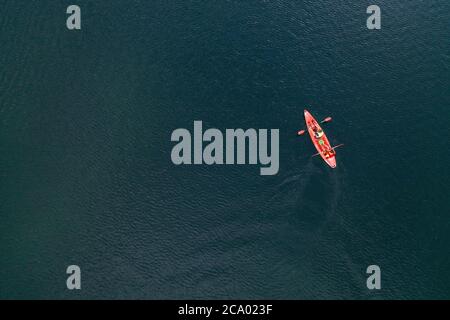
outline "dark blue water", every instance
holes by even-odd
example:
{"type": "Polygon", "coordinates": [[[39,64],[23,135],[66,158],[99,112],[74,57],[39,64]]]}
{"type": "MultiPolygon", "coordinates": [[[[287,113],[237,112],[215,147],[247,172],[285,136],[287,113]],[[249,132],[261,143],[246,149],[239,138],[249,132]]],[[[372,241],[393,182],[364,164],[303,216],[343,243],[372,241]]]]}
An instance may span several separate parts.
{"type": "Polygon", "coordinates": [[[65,26],[67,2],[7,0],[0,7],[0,298],[167,298],[412,299],[450,297],[450,228],[448,120],[450,113],[450,1],[376,1],[382,11],[382,30],[368,31],[366,25],[368,1],[84,1],[76,1],[82,10],[82,31],[68,31],[65,26]],[[194,120],[202,120],[206,128],[280,128],[280,172],[274,176],[260,176],[258,166],[174,166],[170,159],[172,131],[177,128],[192,128],[194,120]],[[305,106],[319,119],[330,115],[335,120],[324,128],[333,144],[346,143],[337,152],[338,169],[330,169],[318,158],[309,158],[315,152],[309,140],[295,137],[302,125],[305,106]],[[74,263],[82,268],[82,291],[67,291],[65,268],[74,263]],[[373,263],[382,267],[382,289],[376,292],[366,289],[366,268],[373,263]]]}

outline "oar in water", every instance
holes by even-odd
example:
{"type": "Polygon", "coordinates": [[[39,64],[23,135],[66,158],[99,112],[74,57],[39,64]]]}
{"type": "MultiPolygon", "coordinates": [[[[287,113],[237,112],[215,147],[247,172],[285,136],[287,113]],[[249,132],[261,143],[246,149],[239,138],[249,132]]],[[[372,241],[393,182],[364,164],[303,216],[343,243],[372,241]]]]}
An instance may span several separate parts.
{"type": "MultiPolygon", "coordinates": [[[[332,121],[332,117],[328,117],[326,118],[319,123],[327,123],[332,121]]],[[[297,133],[298,136],[303,135],[306,131],[304,128],[303,130],[299,130],[297,133]]]]}
{"type": "MultiPolygon", "coordinates": [[[[333,150],[340,147],[344,146],[344,144],[340,144],[336,146],[331,148],[331,150],[333,150]]],[[[320,155],[320,153],[317,153],[313,155],[310,157],[314,157],[320,155]]]]}

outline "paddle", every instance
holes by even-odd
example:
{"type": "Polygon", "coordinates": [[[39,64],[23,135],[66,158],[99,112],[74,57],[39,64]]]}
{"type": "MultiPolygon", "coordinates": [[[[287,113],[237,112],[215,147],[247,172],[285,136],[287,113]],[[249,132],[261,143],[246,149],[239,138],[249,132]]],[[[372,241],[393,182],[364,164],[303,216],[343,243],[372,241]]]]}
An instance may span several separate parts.
{"type": "MultiPolygon", "coordinates": [[[[336,146],[331,148],[331,150],[333,150],[340,147],[344,146],[344,144],[340,144],[336,146]]],[[[317,153],[313,155],[310,157],[314,157],[320,155],[320,153],[317,153]]]]}
{"type": "MultiPolygon", "coordinates": [[[[319,123],[327,123],[332,121],[332,117],[328,117],[326,118],[319,123]]],[[[306,131],[304,128],[303,130],[299,130],[297,133],[298,137],[299,136],[303,135],[306,131]]]]}
{"type": "Polygon", "coordinates": [[[340,144],[334,147],[332,147],[333,150],[340,147],[344,146],[344,144],[340,144]]]}

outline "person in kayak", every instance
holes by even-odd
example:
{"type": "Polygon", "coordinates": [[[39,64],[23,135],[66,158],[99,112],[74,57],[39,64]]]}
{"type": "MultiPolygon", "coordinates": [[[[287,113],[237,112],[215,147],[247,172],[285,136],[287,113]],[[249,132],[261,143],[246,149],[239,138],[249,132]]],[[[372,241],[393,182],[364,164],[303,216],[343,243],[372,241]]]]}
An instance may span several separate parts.
{"type": "Polygon", "coordinates": [[[323,135],[324,134],[323,130],[319,129],[316,127],[313,128],[314,136],[316,139],[320,139],[323,135]]]}
{"type": "Polygon", "coordinates": [[[335,155],[335,151],[332,149],[326,149],[323,151],[323,155],[327,158],[333,157],[335,155]]]}

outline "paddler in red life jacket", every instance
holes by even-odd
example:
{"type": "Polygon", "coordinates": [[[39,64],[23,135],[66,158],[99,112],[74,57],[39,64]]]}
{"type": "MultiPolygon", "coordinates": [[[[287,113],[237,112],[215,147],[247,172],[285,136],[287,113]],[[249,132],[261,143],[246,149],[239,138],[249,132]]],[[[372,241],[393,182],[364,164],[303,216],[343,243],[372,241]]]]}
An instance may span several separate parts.
{"type": "Polygon", "coordinates": [[[334,149],[330,148],[331,149],[326,149],[323,151],[323,155],[327,158],[330,158],[334,156],[335,154],[335,153],[334,149]]]}

